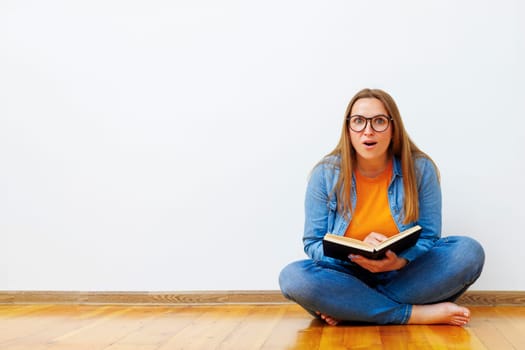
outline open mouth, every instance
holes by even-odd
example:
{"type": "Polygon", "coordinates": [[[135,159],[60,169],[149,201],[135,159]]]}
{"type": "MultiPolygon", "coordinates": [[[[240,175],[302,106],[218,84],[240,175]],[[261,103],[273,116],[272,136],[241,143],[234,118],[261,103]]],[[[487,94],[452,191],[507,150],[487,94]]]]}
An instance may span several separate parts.
{"type": "Polygon", "coordinates": [[[370,141],[368,142],[364,142],[364,145],[367,146],[373,146],[377,144],[377,142],[370,141]]]}

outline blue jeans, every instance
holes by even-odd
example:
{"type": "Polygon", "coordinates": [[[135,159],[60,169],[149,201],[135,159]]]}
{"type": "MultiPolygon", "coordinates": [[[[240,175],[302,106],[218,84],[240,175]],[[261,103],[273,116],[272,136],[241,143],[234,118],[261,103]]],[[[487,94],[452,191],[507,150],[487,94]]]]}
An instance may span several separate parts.
{"type": "Polygon", "coordinates": [[[484,262],[484,250],[478,242],[468,237],[454,236],[439,239],[429,251],[407,265],[402,270],[380,273],[371,273],[355,264],[351,266],[307,259],[289,264],[280,272],[279,281],[281,289],[284,296],[300,305],[315,316],[317,311],[342,321],[355,321],[382,324],[405,324],[409,320],[413,305],[430,304],[446,301],[453,301],[475,282],[481,273],[484,262]]]}

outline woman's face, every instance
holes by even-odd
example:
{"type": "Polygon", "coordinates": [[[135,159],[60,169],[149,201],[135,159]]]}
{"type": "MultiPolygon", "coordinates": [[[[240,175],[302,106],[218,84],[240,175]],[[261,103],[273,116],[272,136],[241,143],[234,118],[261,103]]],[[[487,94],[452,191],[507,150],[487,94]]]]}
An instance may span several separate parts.
{"type": "MultiPolygon", "coordinates": [[[[385,131],[379,132],[372,128],[372,120],[365,120],[361,118],[357,121],[365,122],[366,126],[362,131],[356,132],[349,128],[350,138],[352,145],[356,152],[358,161],[375,161],[386,160],[388,154],[388,150],[392,137],[392,121],[387,121],[388,125],[385,131]]],[[[381,115],[389,117],[388,113],[382,102],[375,98],[361,98],[354,103],[352,107],[350,117],[357,116],[368,118],[372,118],[381,115]]],[[[382,120],[377,120],[375,124],[376,129],[381,129],[382,120]]]]}

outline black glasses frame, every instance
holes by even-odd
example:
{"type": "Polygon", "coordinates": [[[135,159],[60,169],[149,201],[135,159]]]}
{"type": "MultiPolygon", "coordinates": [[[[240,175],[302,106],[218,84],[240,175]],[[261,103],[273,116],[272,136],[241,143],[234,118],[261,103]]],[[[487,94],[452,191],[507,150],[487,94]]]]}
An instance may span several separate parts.
{"type": "Polygon", "coordinates": [[[347,116],[346,120],[348,128],[355,132],[360,132],[366,129],[367,126],[370,121],[371,128],[375,131],[378,132],[385,132],[388,128],[390,126],[390,122],[393,121],[392,117],[383,114],[379,114],[369,118],[359,115],[357,115],[347,116]],[[376,130],[373,125],[372,120],[376,119],[377,118],[386,118],[387,122],[387,125],[384,130],[376,130]],[[351,122],[350,124],[351,119],[356,118],[358,118],[356,117],[365,119],[365,123],[363,128],[359,130],[356,130],[351,127],[351,122]]]}

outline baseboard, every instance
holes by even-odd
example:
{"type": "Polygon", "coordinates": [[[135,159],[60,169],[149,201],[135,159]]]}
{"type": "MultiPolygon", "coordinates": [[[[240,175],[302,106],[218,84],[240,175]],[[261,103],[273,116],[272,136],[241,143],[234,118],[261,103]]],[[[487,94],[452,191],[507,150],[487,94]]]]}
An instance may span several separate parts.
{"type": "MultiPolygon", "coordinates": [[[[290,302],[282,296],[279,291],[205,291],[183,292],[90,292],[68,291],[0,291],[0,304],[117,304],[140,305],[207,305],[230,304],[285,304],[290,302]]],[[[467,291],[457,302],[463,305],[475,305],[498,306],[502,305],[525,306],[525,291],[467,291]]]]}
{"type": "Polygon", "coordinates": [[[279,291],[199,291],[177,292],[128,292],[124,291],[112,292],[102,292],[96,291],[92,292],[72,291],[0,291],[0,304],[34,304],[38,303],[61,304],[122,304],[145,305],[199,305],[222,304],[277,304],[290,303],[282,295],[279,291]]]}
{"type": "Polygon", "coordinates": [[[525,306],[525,291],[467,291],[458,299],[457,303],[465,305],[496,306],[502,306],[506,305],[515,306],[525,306]]]}

